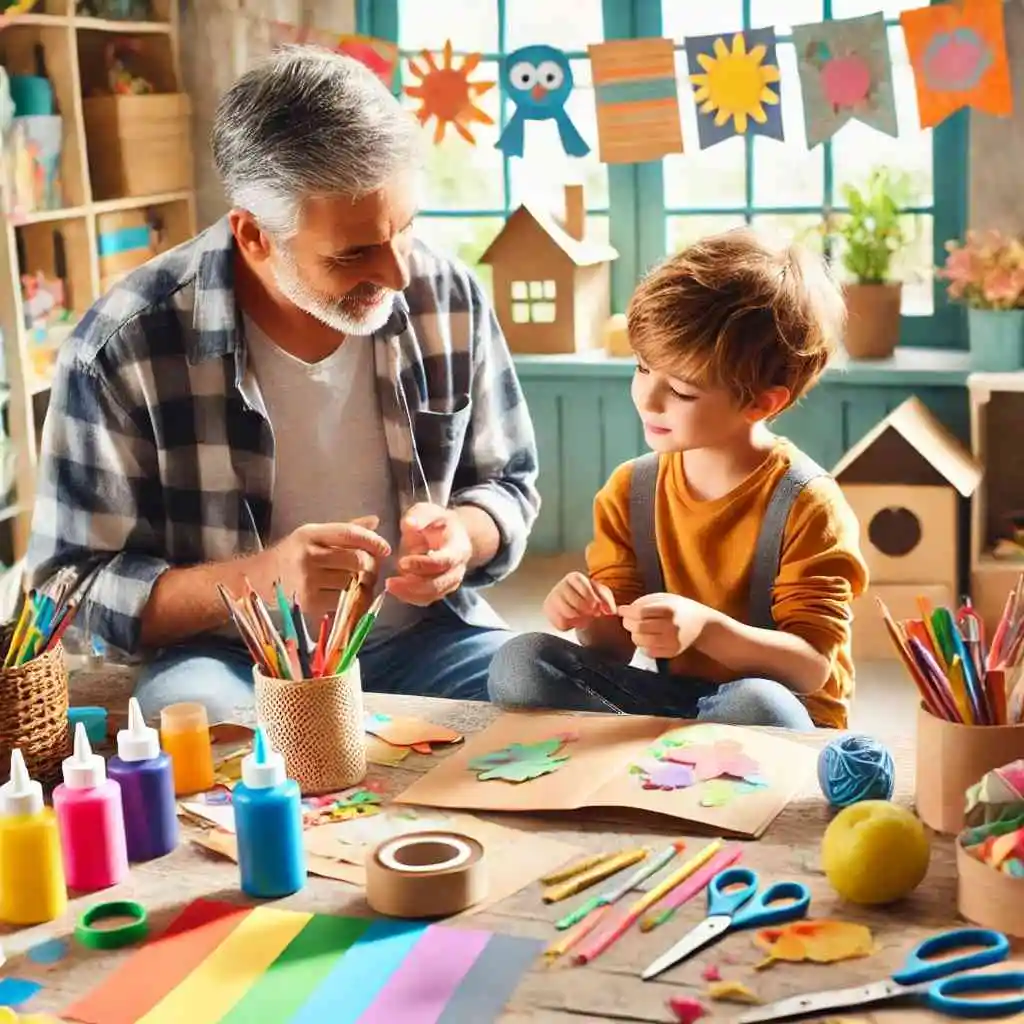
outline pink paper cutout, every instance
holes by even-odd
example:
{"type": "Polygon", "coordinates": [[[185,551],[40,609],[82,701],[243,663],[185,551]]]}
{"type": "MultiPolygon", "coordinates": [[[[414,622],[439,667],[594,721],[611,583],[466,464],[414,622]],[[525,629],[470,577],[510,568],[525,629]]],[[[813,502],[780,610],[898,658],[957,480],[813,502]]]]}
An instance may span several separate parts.
{"type": "Polygon", "coordinates": [[[642,769],[643,777],[642,788],[649,790],[676,790],[691,787],[697,780],[690,765],[667,762],[657,762],[642,769]]]}
{"type": "Polygon", "coordinates": [[[663,753],[663,758],[677,763],[692,765],[697,781],[706,781],[723,777],[730,777],[740,779],[756,779],[761,771],[758,763],[744,753],[740,743],[729,740],[722,740],[709,745],[697,745],[672,748],[663,753]]]}

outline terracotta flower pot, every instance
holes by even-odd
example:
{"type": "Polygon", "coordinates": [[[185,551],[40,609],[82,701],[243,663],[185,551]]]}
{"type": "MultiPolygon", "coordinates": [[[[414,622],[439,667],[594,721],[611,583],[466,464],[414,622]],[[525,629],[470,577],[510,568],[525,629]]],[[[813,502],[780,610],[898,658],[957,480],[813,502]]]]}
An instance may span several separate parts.
{"type": "Polygon", "coordinates": [[[878,284],[851,283],[843,286],[848,315],[843,345],[851,359],[882,359],[890,357],[899,341],[902,285],[898,283],[878,284]]]}

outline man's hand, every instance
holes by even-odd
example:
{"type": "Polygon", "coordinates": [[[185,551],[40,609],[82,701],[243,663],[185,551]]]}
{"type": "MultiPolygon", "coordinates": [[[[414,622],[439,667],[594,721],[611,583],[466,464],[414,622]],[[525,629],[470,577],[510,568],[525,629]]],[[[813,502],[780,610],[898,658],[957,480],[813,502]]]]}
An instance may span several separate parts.
{"type": "Polygon", "coordinates": [[[378,575],[381,561],[390,554],[390,546],[384,538],[374,532],[378,524],[377,516],[369,516],[346,523],[310,524],[298,528],[264,554],[275,558],[283,587],[289,599],[294,592],[305,614],[313,621],[334,610],[337,604],[339,592],[344,591],[353,577],[358,577],[361,583],[371,591],[378,575]]]}
{"type": "Polygon", "coordinates": [[[428,503],[420,503],[410,508],[402,519],[400,556],[397,564],[398,575],[388,578],[385,585],[387,592],[407,604],[424,607],[434,604],[460,587],[473,554],[472,540],[462,519],[455,510],[428,503]]]}
{"type": "Polygon", "coordinates": [[[672,659],[693,646],[716,613],[704,605],[680,596],[661,593],[647,595],[630,604],[619,608],[619,614],[637,649],[652,659],[672,659]]]}
{"type": "Polygon", "coordinates": [[[573,629],[585,629],[598,617],[616,614],[616,604],[614,595],[608,587],[593,581],[582,572],[570,572],[550,592],[543,605],[545,615],[554,628],[563,632],[573,629]]]}

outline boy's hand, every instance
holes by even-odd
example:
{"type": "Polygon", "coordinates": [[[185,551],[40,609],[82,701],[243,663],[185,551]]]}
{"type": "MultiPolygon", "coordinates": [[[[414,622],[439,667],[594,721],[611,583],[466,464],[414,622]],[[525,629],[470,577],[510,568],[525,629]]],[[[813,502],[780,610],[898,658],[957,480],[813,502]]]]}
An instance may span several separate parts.
{"type": "Polygon", "coordinates": [[[582,572],[572,572],[563,578],[551,591],[544,603],[543,609],[547,618],[556,629],[562,632],[587,627],[596,617],[616,615],[616,604],[614,595],[608,587],[593,581],[582,572]]]}
{"type": "Polygon", "coordinates": [[[689,649],[697,640],[714,614],[711,609],[700,603],[680,596],[668,594],[650,594],[618,609],[624,628],[628,631],[637,649],[651,659],[671,659],[689,649]]]}

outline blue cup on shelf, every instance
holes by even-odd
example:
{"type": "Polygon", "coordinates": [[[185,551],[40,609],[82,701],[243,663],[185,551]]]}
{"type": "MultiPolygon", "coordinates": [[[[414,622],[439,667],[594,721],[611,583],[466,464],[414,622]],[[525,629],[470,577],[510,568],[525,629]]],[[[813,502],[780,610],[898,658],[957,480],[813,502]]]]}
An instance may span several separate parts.
{"type": "Polygon", "coordinates": [[[10,94],[13,101],[16,116],[50,116],[54,114],[54,96],[52,84],[48,78],[40,76],[12,75],[9,79],[10,94]]]}

